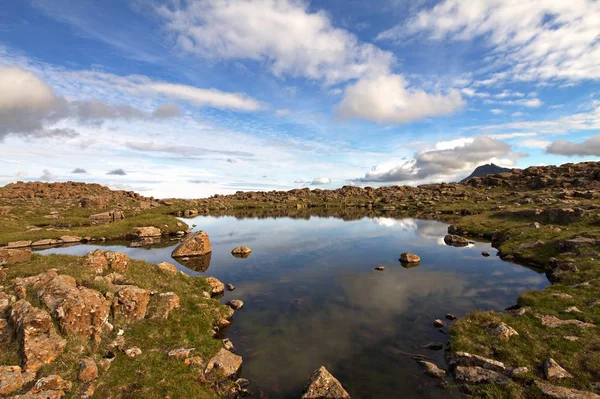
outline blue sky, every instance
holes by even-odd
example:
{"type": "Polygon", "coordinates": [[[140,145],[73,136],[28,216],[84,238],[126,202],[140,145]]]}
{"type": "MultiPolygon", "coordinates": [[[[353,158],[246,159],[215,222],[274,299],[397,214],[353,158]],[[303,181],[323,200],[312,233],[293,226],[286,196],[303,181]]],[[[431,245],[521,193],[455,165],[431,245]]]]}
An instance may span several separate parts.
{"type": "Polygon", "coordinates": [[[96,182],[159,197],[198,197],[241,190],[267,190],[306,187],[334,188],[349,184],[377,186],[458,180],[477,166],[489,162],[512,167],[594,160],[600,155],[600,2],[589,0],[469,0],[418,1],[398,0],[362,1],[346,0],[310,1],[292,0],[204,1],[80,0],[6,0],[0,8],[0,150],[0,185],[19,180],[96,182]]]}

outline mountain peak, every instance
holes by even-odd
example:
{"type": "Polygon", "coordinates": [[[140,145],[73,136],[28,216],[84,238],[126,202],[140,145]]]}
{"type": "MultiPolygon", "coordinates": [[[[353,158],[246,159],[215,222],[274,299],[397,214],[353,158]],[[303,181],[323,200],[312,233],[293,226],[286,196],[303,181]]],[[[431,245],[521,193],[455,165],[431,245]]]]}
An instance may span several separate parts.
{"type": "Polygon", "coordinates": [[[499,166],[493,163],[489,163],[491,164],[486,164],[478,166],[470,175],[460,182],[465,182],[474,177],[483,177],[487,175],[494,174],[498,174],[503,173],[510,172],[512,169],[499,166]]]}

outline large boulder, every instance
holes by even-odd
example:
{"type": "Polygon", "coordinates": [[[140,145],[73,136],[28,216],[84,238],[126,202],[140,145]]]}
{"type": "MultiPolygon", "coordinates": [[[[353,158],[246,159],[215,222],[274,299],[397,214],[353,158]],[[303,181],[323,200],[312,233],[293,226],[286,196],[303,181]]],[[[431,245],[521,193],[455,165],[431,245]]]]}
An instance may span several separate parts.
{"type": "Polygon", "coordinates": [[[310,377],[303,391],[302,399],[349,399],[350,396],[339,381],[323,366],[314,371],[310,377]]]}
{"type": "Polygon", "coordinates": [[[214,376],[219,379],[223,380],[228,379],[232,379],[238,376],[242,365],[242,357],[231,352],[224,348],[221,348],[217,354],[210,359],[205,370],[205,375],[214,376]]]}
{"type": "Polygon", "coordinates": [[[31,258],[31,251],[27,249],[12,249],[0,248],[0,266],[5,265],[23,262],[29,261],[31,258]]]}
{"type": "Polygon", "coordinates": [[[119,272],[123,272],[127,270],[130,261],[126,254],[112,251],[105,251],[98,249],[87,254],[84,260],[84,267],[89,270],[99,274],[103,273],[108,268],[119,272]]]}
{"type": "Polygon", "coordinates": [[[25,371],[36,371],[45,364],[51,363],[64,351],[67,342],[56,333],[52,319],[50,315],[47,311],[34,307],[28,302],[24,300],[20,300],[13,305],[10,318],[15,329],[22,353],[23,367],[25,371]]]}
{"type": "Polygon", "coordinates": [[[150,298],[150,291],[134,286],[127,286],[120,289],[116,295],[113,304],[113,313],[116,320],[122,321],[127,323],[141,320],[145,318],[150,298]]]}
{"type": "Polygon", "coordinates": [[[103,328],[110,312],[110,302],[98,291],[84,287],[78,287],[75,278],[67,275],[59,275],[54,268],[44,273],[23,279],[15,279],[15,285],[31,289],[37,297],[41,299],[57,320],[60,330],[66,335],[92,339],[97,342],[100,340],[103,328]]]}
{"type": "Polygon", "coordinates": [[[200,231],[189,235],[184,238],[182,242],[178,245],[172,253],[172,257],[181,257],[200,256],[205,255],[211,252],[212,250],[208,234],[204,231],[200,231]]]}
{"type": "Polygon", "coordinates": [[[468,246],[469,242],[466,238],[457,235],[449,234],[444,237],[444,241],[446,245],[458,247],[463,247],[468,246]]]}

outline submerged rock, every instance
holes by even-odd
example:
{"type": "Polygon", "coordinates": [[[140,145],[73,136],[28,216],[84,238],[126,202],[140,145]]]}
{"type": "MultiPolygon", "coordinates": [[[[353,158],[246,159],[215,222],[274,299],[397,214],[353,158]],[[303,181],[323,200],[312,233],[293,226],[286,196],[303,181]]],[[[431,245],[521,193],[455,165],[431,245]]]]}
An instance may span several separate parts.
{"type": "Polygon", "coordinates": [[[209,237],[207,233],[203,231],[200,231],[195,233],[191,234],[184,238],[182,242],[178,245],[172,253],[172,257],[186,257],[206,255],[212,251],[212,248],[210,242],[209,237]]]}
{"type": "Polygon", "coordinates": [[[378,271],[382,271],[385,270],[385,266],[378,266],[374,268],[374,269],[378,271]]]}
{"type": "Polygon", "coordinates": [[[446,371],[440,368],[435,364],[429,361],[423,360],[419,360],[418,362],[425,370],[425,374],[432,377],[437,378],[442,378],[446,376],[446,371]]]}
{"type": "Polygon", "coordinates": [[[441,320],[439,319],[435,319],[433,323],[434,327],[438,328],[445,327],[445,323],[441,320]]]}
{"type": "Polygon", "coordinates": [[[349,399],[350,396],[340,382],[324,367],[322,366],[314,371],[304,389],[301,399],[349,399]]]}
{"type": "Polygon", "coordinates": [[[415,264],[420,262],[420,257],[417,255],[412,253],[406,252],[404,253],[402,253],[400,257],[400,261],[403,263],[411,263],[415,264]]]}

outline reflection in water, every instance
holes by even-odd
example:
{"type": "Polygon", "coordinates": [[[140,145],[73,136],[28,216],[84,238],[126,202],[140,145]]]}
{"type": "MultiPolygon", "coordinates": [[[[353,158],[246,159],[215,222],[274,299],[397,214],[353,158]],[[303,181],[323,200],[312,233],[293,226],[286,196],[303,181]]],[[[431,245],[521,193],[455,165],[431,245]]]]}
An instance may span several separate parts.
{"type": "Polygon", "coordinates": [[[189,269],[199,272],[206,272],[210,266],[212,254],[210,251],[208,254],[199,256],[181,257],[174,258],[175,261],[189,269]]]}
{"type": "MultiPolygon", "coordinates": [[[[548,282],[543,275],[523,267],[503,262],[497,257],[482,258],[481,251],[495,252],[487,243],[477,243],[464,249],[438,245],[447,231],[447,225],[436,221],[413,219],[398,220],[387,217],[363,218],[365,211],[345,214],[347,221],[323,217],[294,219],[290,218],[224,217],[200,217],[186,221],[209,233],[213,249],[209,274],[236,286],[236,291],[226,293],[222,300],[242,299],[246,306],[237,313],[228,334],[244,359],[243,376],[272,398],[298,397],[303,384],[313,370],[323,364],[341,381],[353,397],[364,398],[418,397],[429,398],[459,397],[458,392],[438,389],[435,380],[429,379],[407,354],[421,353],[442,365],[444,352],[420,348],[425,342],[445,340],[445,336],[431,326],[431,321],[449,312],[460,316],[477,309],[501,310],[513,304],[520,292],[545,286],[548,282]],[[403,268],[398,261],[401,252],[414,252],[422,258],[417,268],[403,268]],[[245,259],[230,256],[231,249],[239,245],[252,246],[252,256],[245,259]],[[375,265],[386,265],[385,272],[373,271],[375,265]]],[[[142,249],[111,246],[133,257],[154,262],[171,261],[173,245],[163,248],[142,249]]],[[[84,254],[95,246],[83,245],[45,251],[84,254]]],[[[181,269],[195,275],[206,268],[179,264],[181,269]]]]}

